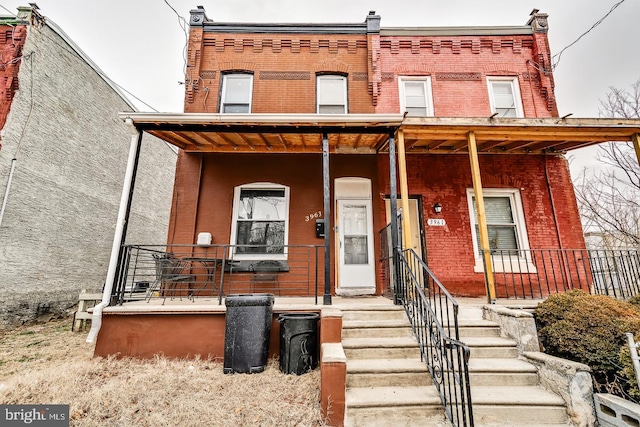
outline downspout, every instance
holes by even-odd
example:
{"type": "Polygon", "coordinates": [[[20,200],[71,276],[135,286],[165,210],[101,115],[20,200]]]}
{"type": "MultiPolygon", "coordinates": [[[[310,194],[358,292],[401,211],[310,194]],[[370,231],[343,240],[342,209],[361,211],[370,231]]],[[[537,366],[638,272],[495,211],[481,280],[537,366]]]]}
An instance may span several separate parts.
{"type": "Polygon", "coordinates": [[[548,173],[547,156],[547,152],[544,155],[544,163],[545,177],[546,183],[550,198],[553,219],[554,221],[555,231],[557,236],[560,253],[560,257],[562,264],[562,273],[564,277],[565,283],[568,284],[571,282],[571,277],[570,268],[565,261],[565,257],[563,245],[561,237],[555,204],[552,190],[548,173]]]}
{"type": "Polygon", "coordinates": [[[558,221],[553,194],[548,173],[547,159],[547,155],[545,152],[544,159],[544,165],[546,185],[549,193],[551,205],[552,213],[554,221],[555,229],[559,245],[559,248],[562,252],[563,246],[558,221]]]}
{"type": "Polygon", "coordinates": [[[1,227],[2,223],[7,203],[9,193],[11,185],[17,159],[13,158],[11,163],[11,167],[10,172],[9,174],[2,205],[0,209],[0,225],[1,227]]]}
{"type": "MultiPolygon", "coordinates": [[[[123,185],[117,221],[114,236],[110,260],[104,287],[102,301],[93,308],[92,326],[88,335],[86,342],[93,343],[96,339],[101,327],[103,309],[109,305],[111,301],[111,296],[115,279],[122,244],[126,228],[126,224],[131,200],[131,192],[134,180],[139,152],[142,139],[142,131],[133,128],[136,132],[131,138],[129,154],[123,185]]],[[[133,126],[131,119],[126,119],[126,123],[130,126],[133,126]]]]}

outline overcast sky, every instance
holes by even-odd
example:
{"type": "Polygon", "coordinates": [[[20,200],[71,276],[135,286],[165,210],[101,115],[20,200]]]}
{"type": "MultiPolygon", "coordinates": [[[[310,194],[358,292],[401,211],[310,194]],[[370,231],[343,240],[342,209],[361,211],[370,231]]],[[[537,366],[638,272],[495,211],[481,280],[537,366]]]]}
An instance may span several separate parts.
{"type": "MultiPolygon", "coordinates": [[[[549,15],[549,37],[552,53],[557,53],[576,39],[606,14],[619,0],[340,0],[305,1],[298,0],[167,0],[188,21],[190,9],[203,5],[209,18],[221,22],[363,22],[369,11],[374,10],[382,17],[381,26],[463,26],[524,25],[532,9],[536,8],[549,15]]],[[[182,112],[184,87],[177,83],[184,80],[182,52],[186,39],[176,15],[163,0],[38,0],[40,12],[60,26],[89,57],[114,81],[159,111],[182,112]]],[[[604,99],[610,85],[625,88],[640,78],[640,24],[640,0],[625,0],[601,24],[564,52],[554,74],[560,116],[571,112],[576,117],[599,117],[599,99],[604,99]]],[[[0,0],[0,5],[15,13],[17,6],[29,3],[15,0],[0,0]]],[[[136,103],[142,111],[150,111],[143,105],[136,103]]],[[[0,15],[7,15],[3,8],[0,15]]]]}

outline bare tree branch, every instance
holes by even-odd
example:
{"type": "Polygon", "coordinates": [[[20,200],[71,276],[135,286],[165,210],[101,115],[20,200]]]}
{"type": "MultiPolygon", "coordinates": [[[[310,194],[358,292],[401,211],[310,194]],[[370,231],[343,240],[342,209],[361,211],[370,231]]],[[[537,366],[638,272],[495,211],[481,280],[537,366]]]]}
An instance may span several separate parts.
{"type": "MultiPolygon", "coordinates": [[[[603,241],[614,241],[617,247],[640,245],[640,167],[632,143],[610,142],[599,147],[597,158],[605,167],[601,172],[592,173],[586,169],[581,173],[579,182],[575,186],[577,199],[584,226],[586,232],[595,232],[607,237],[603,241]]],[[[600,114],[607,117],[624,118],[640,118],[640,78],[628,89],[610,88],[605,99],[600,101],[600,114]]]]}

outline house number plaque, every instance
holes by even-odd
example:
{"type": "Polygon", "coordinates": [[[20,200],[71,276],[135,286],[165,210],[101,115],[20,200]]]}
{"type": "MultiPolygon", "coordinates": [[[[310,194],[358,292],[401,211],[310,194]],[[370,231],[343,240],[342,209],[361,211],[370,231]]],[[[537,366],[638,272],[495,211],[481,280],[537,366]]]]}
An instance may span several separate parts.
{"type": "Polygon", "coordinates": [[[447,224],[446,223],[445,219],[439,218],[430,218],[427,220],[427,224],[430,226],[444,226],[447,224]]]}

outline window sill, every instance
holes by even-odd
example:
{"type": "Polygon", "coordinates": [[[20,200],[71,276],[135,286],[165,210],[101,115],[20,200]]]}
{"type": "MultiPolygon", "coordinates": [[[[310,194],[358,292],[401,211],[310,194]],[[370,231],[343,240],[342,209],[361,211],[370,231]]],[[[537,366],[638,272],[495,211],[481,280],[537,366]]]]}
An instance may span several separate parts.
{"type": "MultiPolygon", "coordinates": [[[[525,259],[515,258],[514,259],[492,260],[493,272],[496,273],[505,273],[528,274],[537,274],[537,267],[530,261],[525,259]]],[[[476,258],[474,268],[474,272],[479,273],[484,273],[484,264],[482,258],[476,258]]]]}
{"type": "Polygon", "coordinates": [[[262,267],[259,265],[260,261],[271,261],[271,259],[261,258],[260,259],[244,260],[234,260],[230,270],[233,272],[272,272],[276,273],[279,272],[289,272],[290,268],[286,260],[280,261],[274,261],[268,265],[262,267]]]}

